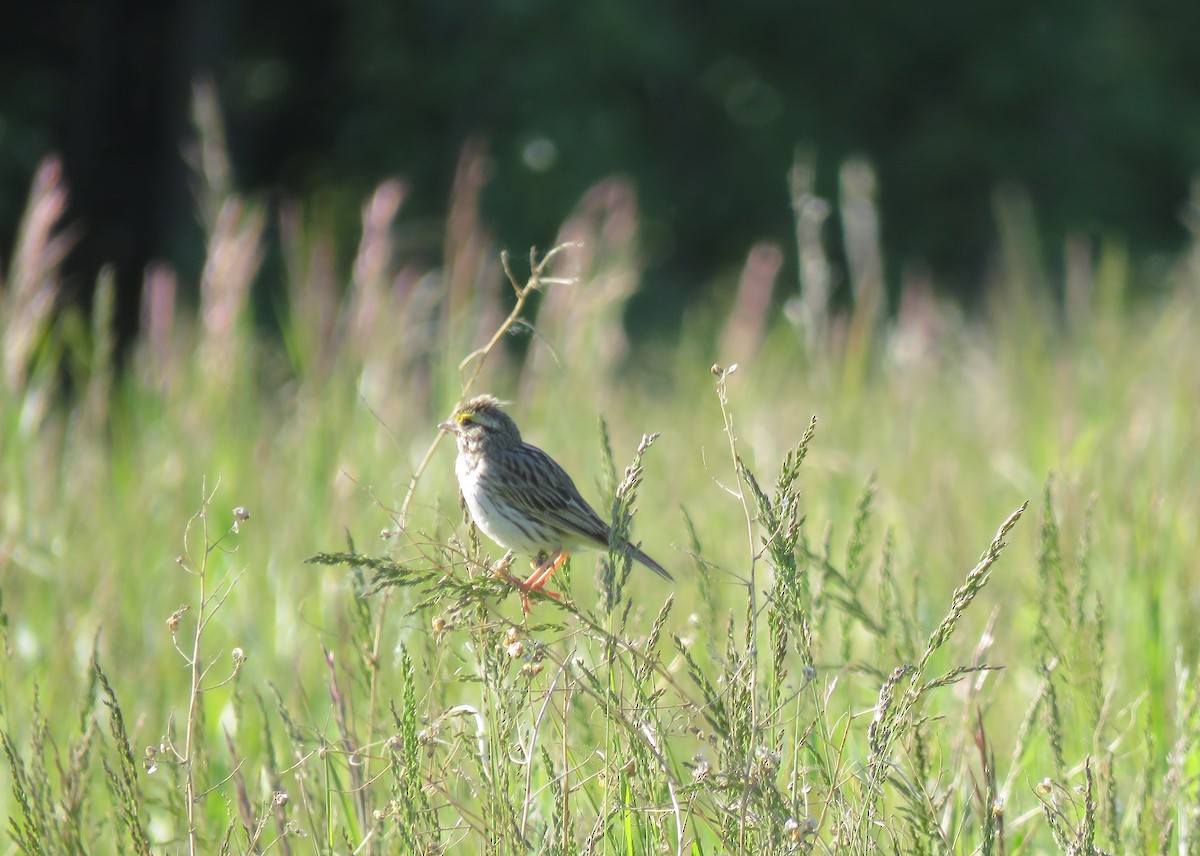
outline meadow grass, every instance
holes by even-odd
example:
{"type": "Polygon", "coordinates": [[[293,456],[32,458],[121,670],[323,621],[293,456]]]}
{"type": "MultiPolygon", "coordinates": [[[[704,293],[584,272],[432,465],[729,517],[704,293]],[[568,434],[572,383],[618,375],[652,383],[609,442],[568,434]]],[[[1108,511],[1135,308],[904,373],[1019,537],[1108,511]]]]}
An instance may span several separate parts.
{"type": "MultiPolygon", "coordinates": [[[[1114,246],[1071,253],[1059,302],[1010,217],[986,312],[968,320],[913,283],[895,320],[884,321],[879,298],[860,299],[846,316],[812,303],[770,310],[778,268],[769,248],[754,248],[729,305],[717,299],[687,315],[677,334],[631,344],[621,323],[627,300],[643,281],[634,195],[617,179],[593,188],[561,231],[555,252],[502,260],[479,221],[472,163],[461,170],[439,265],[406,251],[402,184],[386,181],[364,205],[362,240],[346,268],[315,215],[288,208],[272,223],[264,204],[230,189],[214,116],[200,93],[196,161],[208,247],[197,307],[186,308],[171,270],[147,272],[142,329],[123,368],[113,365],[111,278],[99,278],[90,327],[71,311],[52,313],[64,249],[62,176],[51,162],[37,175],[23,232],[0,289],[0,622],[6,852],[47,853],[1200,853],[1200,696],[1196,689],[1200,476],[1195,252],[1155,275],[1157,297],[1131,300],[1138,275],[1114,246]],[[566,600],[537,599],[527,618],[512,587],[491,570],[502,553],[465,521],[452,475],[453,447],[435,428],[465,392],[507,396],[527,438],[554,453],[597,507],[674,573],[674,587],[630,565],[625,555],[578,554],[553,580],[566,600]],[[282,254],[281,339],[262,335],[249,296],[268,243],[282,254]]],[[[850,265],[860,297],[873,289],[870,257],[850,265]]],[[[803,246],[809,275],[824,261],[803,246]]]]}

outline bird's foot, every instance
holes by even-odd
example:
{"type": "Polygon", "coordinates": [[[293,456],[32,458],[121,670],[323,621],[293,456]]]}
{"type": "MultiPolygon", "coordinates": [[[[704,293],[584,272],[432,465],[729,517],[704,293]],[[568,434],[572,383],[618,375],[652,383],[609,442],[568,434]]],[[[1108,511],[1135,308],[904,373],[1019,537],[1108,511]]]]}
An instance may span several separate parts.
{"type": "Polygon", "coordinates": [[[537,561],[533,565],[533,572],[524,582],[524,588],[536,590],[542,589],[554,571],[558,569],[567,559],[569,555],[564,551],[560,550],[554,554],[548,554],[544,551],[539,553],[537,561]]]}
{"type": "Polygon", "coordinates": [[[551,556],[542,550],[533,564],[534,571],[526,580],[522,581],[509,575],[508,579],[521,591],[522,606],[524,614],[529,615],[530,608],[529,592],[536,591],[558,600],[562,600],[562,594],[543,588],[551,575],[567,559],[567,554],[562,550],[551,556]]]}

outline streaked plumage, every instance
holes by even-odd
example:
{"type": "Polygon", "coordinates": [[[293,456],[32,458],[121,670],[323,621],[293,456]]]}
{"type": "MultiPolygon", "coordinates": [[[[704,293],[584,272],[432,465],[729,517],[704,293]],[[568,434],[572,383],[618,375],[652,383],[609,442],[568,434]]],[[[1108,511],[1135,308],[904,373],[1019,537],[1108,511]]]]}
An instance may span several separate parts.
{"type": "MultiPolygon", "coordinates": [[[[459,485],[474,523],[492,540],[504,547],[536,557],[534,573],[522,585],[527,589],[540,589],[569,553],[584,549],[610,549],[611,528],[583,498],[569,475],[544,451],[523,441],[516,423],[503,410],[500,401],[489,395],[480,395],[459,406],[451,420],[439,426],[456,435],[458,452],[455,469],[459,485]]],[[[673,580],[669,573],[640,549],[625,542],[633,558],[666,579],[673,580]]]]}

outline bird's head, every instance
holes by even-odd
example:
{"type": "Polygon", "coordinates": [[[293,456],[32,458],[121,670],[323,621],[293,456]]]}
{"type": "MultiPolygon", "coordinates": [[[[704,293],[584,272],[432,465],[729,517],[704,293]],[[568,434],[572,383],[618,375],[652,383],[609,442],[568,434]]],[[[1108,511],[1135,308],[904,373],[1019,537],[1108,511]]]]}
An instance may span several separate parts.
{"type": "Polygon", "coordinates": [[[456,435],[460,448],[488,444],[517,445],[521,443],[521,437],[517,425],[503,409],[500,401],[493,396],[484,394],[470,399],[458,407],[449,421],[441,423],[438,427],[456,435]]]}

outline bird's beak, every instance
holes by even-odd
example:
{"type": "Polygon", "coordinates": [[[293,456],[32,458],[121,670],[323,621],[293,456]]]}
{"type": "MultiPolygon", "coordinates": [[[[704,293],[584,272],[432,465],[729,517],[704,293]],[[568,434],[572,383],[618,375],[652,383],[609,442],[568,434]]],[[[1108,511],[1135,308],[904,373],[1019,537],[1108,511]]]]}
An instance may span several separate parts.
{"type": "Polygon", "coordinates": [[[457,433],[457,426],[455,423],[447,421],[439,424],[439,428],[450,433],[457,433]]]}

